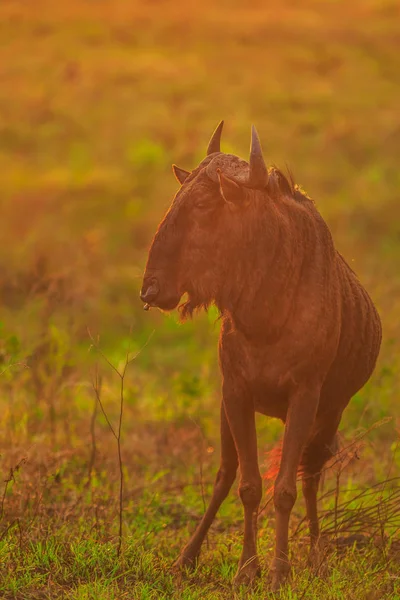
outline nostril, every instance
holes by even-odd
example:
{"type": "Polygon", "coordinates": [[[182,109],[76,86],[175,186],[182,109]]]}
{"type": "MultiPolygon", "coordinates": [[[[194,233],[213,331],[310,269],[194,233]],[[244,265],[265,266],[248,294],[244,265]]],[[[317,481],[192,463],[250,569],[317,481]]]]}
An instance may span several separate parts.
{"type": "Polygon", "coordinates": [[[153,278],[145,282],[140,293],[141,300],[145,302],[151,302],[155,300],[160,291],[159,286],[157,279],[153,278]]]}

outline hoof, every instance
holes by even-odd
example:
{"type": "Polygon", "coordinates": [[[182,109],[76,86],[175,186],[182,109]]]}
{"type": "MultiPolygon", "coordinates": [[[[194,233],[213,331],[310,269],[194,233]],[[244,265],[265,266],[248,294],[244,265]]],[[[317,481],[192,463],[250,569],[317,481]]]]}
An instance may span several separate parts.
{"type": "Polygon", "coordinates": [[[199,554],[191,554],[184,550],[173,564],[171,569],[175,572],[180,572],[186,570],[193,571],[196,567],[198,563],[198,558],[199,554]]]}
{"type": "Polygon", "coordinates": [[[319,565],[321,561],[323,554],[320,544],[318,543],[311,548],[308,555],[307,565],[311,568],[314,569],[318,568],[319,565]]]}
{"type": "Polygon", "coordinates": [[[290,572],[290,566],[289,562],[277,559],[274,560],[271,566],[272,581],[271,588],[272,592],[278,592],[287,580],[290,572]]]}
{"type": "Polygon", "coordinates": [[[309,552],[308,559],[307,563],[310,568],[317,569],[320,565],[323,560],[326,554],[326,547],[321,538],[312,545],[309,552]]]}
{"type": "Polygon", "coordinates": [[[326,560],[329,549],[327,542],[327,540],[323,538],[319,538],[311,547],[309,552],[308,559],[307,563],[312,572],[321,576],[325,576],[328,571],[328,561],[326,560]]]}
{"type": "Polygon", "coordinates": [[[271,590],[273,592],[279,592],[284,584],[287,578],[287,574],[278,573],[274,573],[272,577],[271,590]]]}
{"type": "Polygon", "coordinates": [[[254,556],[243,564],[243,566],[239,566],[238,570],[234,578],[233,582],[234,588],[242,585],[250,585],[254,582],[256,578],[260,576],[261,572],[258,557],[254,556]]]}

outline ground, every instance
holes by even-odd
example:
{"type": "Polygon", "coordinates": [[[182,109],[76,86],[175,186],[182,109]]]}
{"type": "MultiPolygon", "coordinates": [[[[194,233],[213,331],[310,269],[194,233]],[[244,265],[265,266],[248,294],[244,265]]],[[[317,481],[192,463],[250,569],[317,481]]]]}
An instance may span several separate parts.
{"type": "MultiPolygon", "coordinates": [[[[3,484],[0,500],[0,596],[5,599],[196,599],[267,598],[268,568],[273,549],[272,481],[267,478],[259,524],[263,576],[251,591],[232,589],[231,584],[241,550],[242,508],[235,489],[224,504],[210,532],[195,573],[177,577],[170,567],[205,508],[219,461],[218,421],[220,388],[216,349],[219,326],[215,309],[181,326],[175,314],[145,313],[138,298],[146,252],[155,229],[176,190],[171,163],[191,170],[203,157],[211,132],[222,117],[226,122],[222,149],[247,157],[252,122],[258,127],[267,163],[289,168],[314,200],[331,229],[336,243],[372,296],[382,317],[384,332],[381,354],[373,378],[348,406],[341,425],[341,454],[325,474],[320,503],[325,545],[316,569],[307,566],[307,534],[300,488],[291,526],[293,572],[281,599],[400,599],[400,515],[398,401],[400,389],[400,262],[399,147],[399,2],[388,0],[251,2],[199,2],[71,0],[67,3],[3,1],[0,6],[0,240],[0,462],[3,484]],[[123,412],[119,437],[121,375],[127,357],[131,360],[123,380],[123,412]]],[[[257,419],[262,473],[268,473],[269,451],[278,443],[283,429],[276,420],[257,419]]]]}

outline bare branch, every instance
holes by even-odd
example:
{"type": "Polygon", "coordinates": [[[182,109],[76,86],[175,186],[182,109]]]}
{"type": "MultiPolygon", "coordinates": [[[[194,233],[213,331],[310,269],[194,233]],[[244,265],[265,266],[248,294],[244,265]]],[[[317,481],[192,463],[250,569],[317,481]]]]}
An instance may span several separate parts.
{"type": "Polygon", "coordinates": [[[102,412],[111,431],[113,435],[117,441],[118,437],[109,419],[102,402],[100,392],[99,382],[99,378],[97,366],[96,365],[95,379],[94,383],[92,380],[92,386],[97,400],[101,408],[102,412]]]}
{"type": "MultiPolygon", "coordinates": [[[[148,344],[155,331],[153,330],[146,342],[138,352],[134,356],[130,357],[130,349],[128,347],[122,372],[111,362],[102,350],[98,342],[93,337],[88,328],[88,334],[92,342],[91,347],[94,347],[99,354],[110,368],[117,374],[120,380],[119,403],[119,411],[118,428],[116,432],[108,416],[101,399],[101,381],[98,371],[98,366],[96,363],[96,368],[94,382],[91,383],[97,400],[108,425],[117,443],[117,449],[119,472],[119,531],[118,538],[117,555],[120,556],[122,544],[123,524],[123,496],[124,486],[123,463],[121,443],[122,424],[124,408],[125,377],[129,364],[134,361],[141,352],[148,344]]],[[[94,422],[96,415],[92,415],[92,427],[94,427],[94,422]]],[[[92,464],[89,465],[89,475],[91,475],[92,464]]],[[[92,444],[92,457],[93,455],[93,446],[92,444]]],[[[94,439],[92,432],[92,440],[94,439]]]]}

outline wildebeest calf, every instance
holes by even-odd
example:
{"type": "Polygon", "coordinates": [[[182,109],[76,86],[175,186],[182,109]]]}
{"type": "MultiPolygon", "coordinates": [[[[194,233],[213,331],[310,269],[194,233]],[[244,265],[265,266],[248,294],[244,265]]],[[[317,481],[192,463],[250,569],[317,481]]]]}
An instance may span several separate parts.
{"type": "Polygon", "coordinates": [[[276,514],[276,548],[272,568],[272,587],[277,590],[289,572],[288,543],[289,516],[296,499],[296,476],[300,466],[312,548],[318,540],[317,493],[321,470],[335,450],[335,437],[342,413],[351,398],[366,382],[374,369],[381,341],[380,319],[371,300],[353,272],[335,248],[329,229],[311,200],[276,168],[266,169],[257,133],[253,127],[249,163],[237,157],[220,151],[221,122],[211,138],[206,158],[191,172],[172,166],[181,186],[157,231],[150,249],[141,294],[146,309],[151,306],[167,310],[176,308],[183,294],[187,293],[187,300],[180,308],[183,317],[191,315],[194,309],[215,303],[222,317],[219,351],[223,382],[221,413],[221,462],[210,503],[198,527],[176,562],[177,567],[196,564],[202,542],[222,502],[228,493],[240,468],[239,492],[244,508],[244,544],[235,583],[250,582],[260,570],[256,547],[257,515],[262,493],[262,482],[258,465],[255,412],[282,419],[285,427],[280,467],[274,488],[274,502],[276,514]]]}

